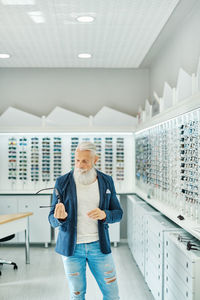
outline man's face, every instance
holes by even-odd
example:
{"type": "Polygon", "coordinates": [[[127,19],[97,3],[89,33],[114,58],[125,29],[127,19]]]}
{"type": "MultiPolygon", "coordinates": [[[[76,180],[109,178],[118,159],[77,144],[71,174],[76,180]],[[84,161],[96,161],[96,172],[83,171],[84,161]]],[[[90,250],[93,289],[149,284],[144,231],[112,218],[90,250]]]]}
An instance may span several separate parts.
{"type": "Polygon", "coordinates": [[[75,153],[75,167],[81,169],[85,171],[89,171],[91,169],[98,159],[98,157],[93,155],[92,155],[91,151],[87,150],[80,151],[82,150],[77,149],[75,153]]]}

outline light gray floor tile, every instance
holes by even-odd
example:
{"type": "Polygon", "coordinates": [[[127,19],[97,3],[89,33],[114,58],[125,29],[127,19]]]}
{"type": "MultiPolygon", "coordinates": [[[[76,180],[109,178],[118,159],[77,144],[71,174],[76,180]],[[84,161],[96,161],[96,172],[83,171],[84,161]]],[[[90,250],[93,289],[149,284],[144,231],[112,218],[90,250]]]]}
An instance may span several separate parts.
{"type": "MultiPolygon", "coordinates": [[[[67,282],[65,278],[62,262],[60,255],[56,254],[53,245],[46,249],[42,246],[31,246],[31,265],[25,265],[25,255],[24,247],[20,246],[0,246],[0,257],[6,259],[15,261],[18,265],[18,270],[14,270],[11,266],[4,265],[2,269],[2,276],[0,276],[0,300],[65,300],[69,299],[69,291],[67,282]]],[[[117,248],[112,247],[112,251],[116,267],[121,300],[153,300],[153,297],[144,280],[133,259],[127,244],[119,244],[117,248]]],[[[87,289],[86,300],[101,300],[102,296],[97,284],[87,267],[87,289]]]]}

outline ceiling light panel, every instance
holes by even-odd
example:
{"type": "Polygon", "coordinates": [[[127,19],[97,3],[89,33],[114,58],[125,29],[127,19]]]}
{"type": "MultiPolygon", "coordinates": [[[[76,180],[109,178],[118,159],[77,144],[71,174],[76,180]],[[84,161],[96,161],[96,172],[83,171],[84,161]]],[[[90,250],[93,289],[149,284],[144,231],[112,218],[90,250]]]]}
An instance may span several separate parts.
{"type": "MultiPolygon", "coordinates": [[[[138,68],[168,20],[179,1],[180,0],[111,0],[107,1],[91,0],[58,0],[54,1],[44,0],[37,0],[34,7],[22,5],[16,6],[3,5],[0,1],[0,26],[1,48],[12,54],[12,60],[0,60],[0,67],[38,67],[111,68],[138,68]],[[30,19],[30,13],[34,11],[40,11],[45,19],[45,23],[37,24],[30,19]],[[95,21],[91,23],[81,23],[76,20],[80,16],[91,16],[95,18],[95,21]],[[92,59],[79,59],[76,53],[92,53],[92,59]]],[[[20,0],[27,3],[30,1],[20,0]]]]}

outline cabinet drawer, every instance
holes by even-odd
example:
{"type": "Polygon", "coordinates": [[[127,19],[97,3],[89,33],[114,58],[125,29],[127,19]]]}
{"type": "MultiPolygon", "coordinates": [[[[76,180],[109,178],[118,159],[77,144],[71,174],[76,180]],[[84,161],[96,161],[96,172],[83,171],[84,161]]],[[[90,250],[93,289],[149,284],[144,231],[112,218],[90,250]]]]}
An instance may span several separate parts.
{"type": "Polygon", "coordinates": [[[158,241],[154,240],[150,240],[146,239],[146,243],[145,247],[146,249],[144,250],[149,251],[147,250],[151,251],[149,252],[154,251],[162,253],[163,245],[161,241],[157,240],[158,241]]]}
{"type": "Polygon", "coordinates": [[[194,293],[192,293],[192,291],[188,289],[188,287],[181,281],[179,277],[172,278],[167,271],[166,273],[165,271],[164,282],[164,286],[168,287],[169,290],[173,290],[172,291],[175,296],[178,295],[179,295],[179,299],[192,300],[194,300],[194,293]]]}
{"type": "Polygon", "coordinates": [[[149,266],[150,268],[145,271],[145,277],[147,284],[153,295],[155,299],[162,299],[162,276],[158,274],[157,270],[149,266]]]}
{"type": "Polygon", "coordinates": [[[145,260],[145,270],[149,271],[147,270],[151,271],[150,267],[151,269],[151,267],[158,271],[160,275],[162,272],[162,261],[159,262],[159,261],[154,258],[156,257],[152,257],[148,258],[148,256],[145,260]]]}
{"type": "Polygon", "coordinates": [[[169,285],[166,285],[164,289],[164,293],[163,291],[164,296],[164,300],[180,300],[180,295],[174,295],[173,291],[167,286],[169,285]]]}
{"type": "MultiPolygon", "coordinates": [[[[31,211],[33,212],[33,214],[30,218],[29,223],[30,221],[30,242],[33,243],[49,243],[51,240],[51,234],[50,225],[48,221],[48,216],[49,210],[47,209],[39,209],[40,205],[50,205],[50,197],[48,196],[43,196],[39,195],[41,196],[23,196],[19,197],[18,202],[19,211],[24,211],[22,212],[31,211]]],[[[23,233],[19,233],[19,242],[23,242],[25,241],[23,233]]]]}
{"type": "Polygon", "coordinates": [[[194,290],[194,279],[188,272],[183,269],[181,265],[177,266],[176,270],[168,261],[165,261],[165,269],[169,276],[175,280],[175,278],[179,278],[185,286],[187,286],[188,289],[193,290],[194,290]]]}
{"type": "Polygon", "coordinates": [[[145,253],[145,259],[156,261],[157,263],[162,264],[163,259],[162,254],[163,253],[159,250],[155,251],[157,250],[153,250],[152,252],[152,249],[146,249],[147,251],[145,253]]]}
{"type": "Polygon", "coordinates": [[[172,265],[173,265],[175,269],[177,268],[178,270],[179,266],[179,265],[183,267],[184,270],[188,272],[192,277],[194,272],[193,267],[193,263],[184,252],[181,251],[181,249],[171,242],[168,241],[168,239],[165,243],[165,257],[164,259],[172,265]]]}

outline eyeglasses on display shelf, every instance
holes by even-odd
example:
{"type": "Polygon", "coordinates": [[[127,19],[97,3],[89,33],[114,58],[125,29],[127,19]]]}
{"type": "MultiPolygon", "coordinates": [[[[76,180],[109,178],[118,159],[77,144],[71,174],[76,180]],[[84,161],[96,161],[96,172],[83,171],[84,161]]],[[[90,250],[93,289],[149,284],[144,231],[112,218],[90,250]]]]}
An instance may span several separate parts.
{"type": "Polygon", "coordinates": [[[124,179],[124,138],[122,137],[117,137],[116,140],[116,180],[119,181],[123,181],[124,179]]]}
{"type": "Polygon", "coordinates": [[[150,147],[148,137],[146,134],[142,134],[142,136],[141,137],[137,136],[136,141],[136,178],[139,183],[143,185],[143,184],[147,184],[147,166],[148,160],[150,163],[150,147]]]}
{"type": "Polygon", "coordinates": [[[62,138],[60,137],[54,137],[53,140],[53,176],[54,182],[60,175],[61,177],[62,171],[62,138]]]}
{"type": "Polygon", "coordinates": [[[168,202],[168,198],[169,186],[169,131],[168,124],[166,123],[162,125],[161,125],[159,129],[160,133],[159,135],[160,137],[160,156],[161,168],[160,172],[161,176],[161,186],[160,186],[162,194],[161,199],[163,201],[166,203],[168,202]]]}
{"type": "Polygon", "coordinates": [[[94,143],[96,147],[96,153],[98,157],[98,160],[96,164],[96,168],[99,170],[103,169],[102,168],[101,162],[102,154],[102,138],[100,137],[94,137],[94,143]]]}
{"type": "Polygon", "coordinates": [[[188,217],[194,220],[198,220],[199,216],[199,161],[199,124],[198,120],[191,121],[191,117],[189,114],[185,119],[183,123],[180,127],[180,158],[181,174],[180,178],[181,182],[181,187],[182,209],[183,213],[188,217]]]}
{"type": "Polygon", "coordinates": [[[8,140],[8,180],[11,182],[15,182],[17,179],[17,139],[14,137],[10,137],[8,140]]]}
{"type": "Polygon", "coordinates": [[[200,179],[200,126],[199,122],[200,118],[200,110],[198,109],[163,123],[159,124],[136,135],[136,184],[141,188],[148,190],[148,186],[154,187],[154,197],[158,200],[163,202],[169,205],[188,218],[195,221],[200,222],[200,203],[199,199],[200,179]]]}
{"type": "Polygon", "coordinates": [[[79,138],[77,137],[71,137],[71,168],[74,168],[75,164],[75,151],[79,143],[79,138]]]}
{"type": "Polygon", "coordinates": [[[182,233],[181,233],[177,235],[177,239],[180,243],[184,244],[187,250],[190,251],[200,251],[200,241],[198,240],[193,236],[186,232],[182,233]]]}
{"type": "Polygon", "coordinates": [[[105,154],[105,173],[111,176],[113,175],[113,138],[111,137],[105,137],[105,150],[104,148],[105,154]]]}
{"type": "Polygon", "coordinates": [[[31,137],[31,171],[31,181],[36,183],[37,182],[39,181],[39,138],[37,137],[31,137]]]}
{"type": "Polygon", "coordinates": [[[169,163],[169,193],[168,191],[169,199],[169,203],[173,208],[178,209],[180,206],[180,179],[179,181],[180,175],[180,167],[179,160],[180,162],[179,155],[179,136],[178,121],[173,119],[170,123],[170,128],[168,144],[169,144],[169,153],[168,157],[169,163]]]}
{"type": "Polygon", "coordinates": [[[51,139],[48,137],[43,137],[42,140],[42,173],[42,180],[43,182],[47,182],[50,181],[50,174],[51,168],[50,170],[51,164],[51,153],[50,148],[51,144],[51,139]]]}
{"type": "Polygon", "coordinates": [[[25,137],[20,137],[19,140],[19,145],[18,149],[19,153],[19,180],[26,182],[27,180],[27,161],[28,163],[27,156],[27,138],[25,137]]]}
{"type": "Polygon", "coordinates": [[[90,137],[83,137],[81,141],[84,142],[89,142],[90,141],[90,137]]]}

